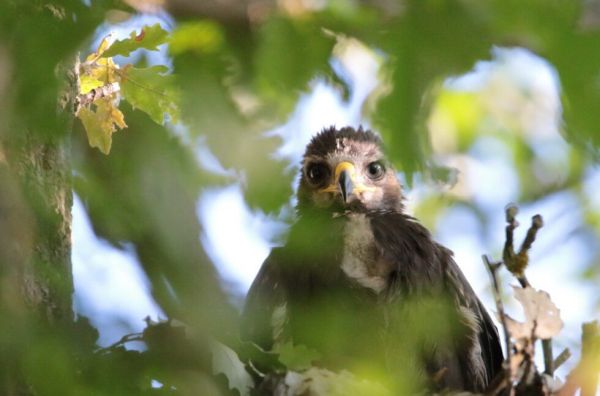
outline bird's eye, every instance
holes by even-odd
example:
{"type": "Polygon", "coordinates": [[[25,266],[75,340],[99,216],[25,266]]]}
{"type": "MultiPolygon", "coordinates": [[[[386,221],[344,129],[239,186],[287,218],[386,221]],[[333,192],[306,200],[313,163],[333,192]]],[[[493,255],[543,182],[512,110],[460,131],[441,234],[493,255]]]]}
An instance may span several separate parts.
{"type": "Polygon", "coordinates": [[[320,163],[310,164],[306,172],[309,182],[316,185],[321,184],[329,177],[329,168],[324,164],[320,163]]]}
{"type": "Polygon", "coordinates": [[[374,180],[379,179],[384,175],[385,171],[385,169],[382,163],[378,161],[374,161],[376,162],[372,162],[367,165],[367,171],[369,178],[374,179],[374,180]]]}

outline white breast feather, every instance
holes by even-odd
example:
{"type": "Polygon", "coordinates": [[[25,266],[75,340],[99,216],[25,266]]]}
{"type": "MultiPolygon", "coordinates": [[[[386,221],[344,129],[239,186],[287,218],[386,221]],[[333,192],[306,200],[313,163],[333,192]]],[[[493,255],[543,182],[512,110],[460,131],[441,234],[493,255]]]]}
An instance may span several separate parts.
{"type": "Polygon", "coordinates": [[[385,287],[385,279],[381,276],[376,274],[374,270],[376,257],[373,256],[374,239],[369,219],[362,215],[353,214],[348,216],[348,220],[345,227],[344,236],[344,250],[341,268],[347,276],[363,286],[371,289],[379,294],[385,287]]]}

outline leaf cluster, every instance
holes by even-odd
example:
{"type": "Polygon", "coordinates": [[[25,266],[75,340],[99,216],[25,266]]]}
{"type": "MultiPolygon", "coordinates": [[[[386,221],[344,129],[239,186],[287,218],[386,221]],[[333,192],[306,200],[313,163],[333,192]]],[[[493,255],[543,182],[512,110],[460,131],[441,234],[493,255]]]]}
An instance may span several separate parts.
{"type": "Polygon", "coordinates": [[[112,143],[112,133],[127,127],[123,114],[119,108],[120,99],[124,99],[132,106],[148,114],[152,120],[160,124],[165,123],[165,115],[169,115],[170,122],[177,123],[179,108],[177,104],[178,94],[174,87],[171,76],[167,74],[168,70],[165,66],[156,66],[138,69],[129,63],[120,68],[112,58],[118,56],[126,57],[138,49],[144,49],[154,51],[167,42],[167,32],[158,24],[151,26],[144,26],[138,35],[134,32],[126,39],[110,42],[110,37],[105,37],[95,52],[87,56],[85,60],[77,65],[78,87],[75,115],[80,119],[87,133],[90,146],[96,147],[105,154],[109,154],[112,143]]]}

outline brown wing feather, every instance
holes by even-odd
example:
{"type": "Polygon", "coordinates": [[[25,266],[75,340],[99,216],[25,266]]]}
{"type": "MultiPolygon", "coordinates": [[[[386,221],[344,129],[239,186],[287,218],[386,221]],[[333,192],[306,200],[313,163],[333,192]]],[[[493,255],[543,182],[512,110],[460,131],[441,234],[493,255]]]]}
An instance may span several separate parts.
{"type": "Polygon", "coordinates": [[[471,368],[477,372],[483,371],[486,385],[501,371],[503,356],[498,331],[487,311],[475,293],[462,272],[450,255],[447,255],[445,275],[446,273],[447,286],[457,297],[457,303],[469,311],[477,321],[475,329],[477,338],[475,341],[479,344],[477,350],[480,353],[482,368],[475,367],[471,368]]]}
{"type": "Polygon", "coordinates": [[[275,309],[285,303],[285,297],[282,288],[282,284],[280,270],[280,258],[281,248],[275,248],[263,263],[247,294],[246,301],[242,315],[242,320],[241,333],[242,339],[254,342],[266,350],[270,350],[273,344],[273,338],[272,317],[275,309]]]}
{"type": "Polygon", "coordinates": [[[461,322],[466,333],[467,342],[457,348],[455,357],[446,356],[441,364],[447,368],[447,386],[463,388],[481,392],[499,371],[503,357],[497,331],[491,319],[452,257],[452,252],[433,241],[429,232],[414,219],[406,215],[397,213],[381,213],[372,217],[372,225],[375,237],[383,256],[395,264],[396,269],[391,275],[395,281],[389,283],[394,290],[388,290],[388,294],[395,297],[400,302],[404,297],[417,296],[443,289],[454,302],[461,322]]]}

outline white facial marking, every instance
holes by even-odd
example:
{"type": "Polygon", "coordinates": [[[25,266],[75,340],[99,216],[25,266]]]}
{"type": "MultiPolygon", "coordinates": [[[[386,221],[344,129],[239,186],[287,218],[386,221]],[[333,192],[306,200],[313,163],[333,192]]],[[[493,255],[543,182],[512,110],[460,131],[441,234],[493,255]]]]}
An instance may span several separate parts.
{"type": "Polygon", "coordinates": [[[378,258],[375,249],[375,244],[369,218],[362,214],[349,214],[344,233],[344,250],[341,268],[348,277],[355,280],[357,283],[378,293],[384,290],[386,285],[386,280],[382,273],[378,273],[378,258]]]}

